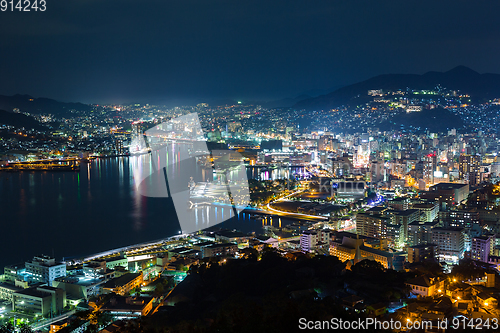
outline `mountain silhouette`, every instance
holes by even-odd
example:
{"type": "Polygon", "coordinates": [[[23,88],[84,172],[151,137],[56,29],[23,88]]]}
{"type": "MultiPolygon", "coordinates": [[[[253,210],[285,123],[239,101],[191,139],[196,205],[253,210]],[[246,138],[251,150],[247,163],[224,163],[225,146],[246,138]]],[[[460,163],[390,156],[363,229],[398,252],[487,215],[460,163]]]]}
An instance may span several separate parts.
{"type": "Polygon", "coordinates": [[[463,66],[458,66],[446,72],[439,72],[431,71],[422,75],[412,74],[391,74],[379,75],[361,82],[340,88],[331,93],[313,98],[306,99],[298,102],[292,107],[296,109],[317,110],[325,110],[339,107],[343,105],[348,106],[354,106],[363,104],[371,100],[371,97],[367,95],[368,91],[374,89],[378,89],[395,91],[400,90],[434,90],[439,85],[444,88],[466,94],[470,95],[473,101],[483,101],[500,97],[500,74],[480,74],[470,68],[463,66]]]}
{"type": "Polygon", "coordinates": [[[10,112],[4,110],[0,110],[0,125],[8,125],[13,126],[16,128],[20,128],[41,130],[47,130],[48,128],[40,123],[35,119],[26,115],[10,112]]]}
{"type": "Polygon", "coordinates": [[[92,110],[92,106],[80,103],[66,103],[47,98],[35,98],[29,95],[24,95],[16,94],[18,95],[8,96],[0,95],[0,109],[11,112],[16,108],[23,112],[27,112],[33,114],[51,114],[59,116],[71,117],[77,115],[74,111],[88,111],[92,110]]]}

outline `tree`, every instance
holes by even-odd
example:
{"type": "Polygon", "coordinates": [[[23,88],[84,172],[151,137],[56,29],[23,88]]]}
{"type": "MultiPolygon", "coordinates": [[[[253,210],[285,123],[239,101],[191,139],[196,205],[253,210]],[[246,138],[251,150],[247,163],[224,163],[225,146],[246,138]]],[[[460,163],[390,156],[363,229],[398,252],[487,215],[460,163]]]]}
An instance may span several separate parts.
{"type": "Polygon", "coordinates": [[[159,296],[163,295],[164,291],[165,291],[165,287],[164,287],[163,283],[158,283],[155,289],[154,294],[155,297],[161,297],[159,296]]]}
{"type": "Polygon", "coordinates": [[[8,322],[10,323],[8,323],[4,325],[0,326],[0,333],[10,333],[14,331],[14,327],[12,323],[8,322]]]}
{"type": "Polygon", "coordinates": [[[457,276],[458,278],[463,280],[474,279],[482,277],[485,275],[486,270],[481,267],[476,265],[474,261],[470,259],[463,259],[459,261],[459,265],[452,267],[452,275],[457,276]]]}
{"type": "Polygon", "coordinates": [[[18,331],[21,333],[34,333],[34,332],[30,327],[30,326],[24,323],[21,323],[19,326],[20,330],[18,331]]]}
{"type": "Polygon", "coordinates": [[[379,274],[384,272],[384,267],[378,262],[374,260],[364,259],[363,260],[357,263],[353,266],[352,265],[351,271],[356,274],[372,275],[379,274]]]}
{"type": "Polygon", "coordinates": [[[106,311],[98,311],[98,313],[96,315],[96,321],[98,326],[100,327],[104,327],[106,326],[113,321],[114,317],[112,316],[110,312],[106,311]]]}
{"type": "Polygon", "coordinates": [[[141,292],[141,286],[137,286],[137,287],[133,289],[133,292],[137,294],[140,294],[141,292]]]}

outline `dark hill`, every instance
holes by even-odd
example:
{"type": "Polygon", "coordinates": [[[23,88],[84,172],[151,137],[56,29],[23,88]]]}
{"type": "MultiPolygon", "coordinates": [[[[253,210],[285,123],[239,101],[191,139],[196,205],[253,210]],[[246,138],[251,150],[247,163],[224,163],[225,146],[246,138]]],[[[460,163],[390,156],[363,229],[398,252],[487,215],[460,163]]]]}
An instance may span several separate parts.
{"type": "Polygon", "coordinates": [[[15,108],[17,108],[22,112],[26,112],[34,114],[51,114],[68,117],[74,116],[71,110],[80,111],[88,111],[92,110],[92,107],[88,105],[80,103],[66,103],[46,98],[37,98],[27,95],[20,95],[8,96],[0,95],[0,109],[6,110],[10,112],[15,108]]]}
{"type": "Polygon", "coordinates": [[[367,95],[368,90],[374,89],[393,90],[406,90],[407,88],[418,90],[432,90],[438,85],[451,90],[459,90],[460,92],[468,94],[477,100],[482,100],[496,98],[500,97],[500,74],[480,74],[464,66],[459,66],[447,72],[429,72],[422,75],[408,74],[392,74],[380,75],[358,83],[341,88],[329,94],[308,99],[301,101],[294,105],[296,109],[319,110],[324,110],[338,107],[342,105],[347,105],[354,106],[363,104],[370,99],[367,95]]]}
{"type": "Polygon", "coordinates": [[[420,112],[416,112],[400,114],[381,124],[380,127],[383,130],[408,129],[412,128],[422,131],[428,130],[431,132],[445,132],[453,128],[458,129],[463,128],[464,124],[460,117],[445,109],[439,108],[433,109],[425,109],[420,112]]]}
{"type": "Polygon", "coordinates": [[[0,110],[0,125],[8,125],[13,126],[17,128],[34,129],[43,131],[48,129],[46,127],[33,118],[25,115],[16,113],[8,112],[4,110],[0,110]]]}

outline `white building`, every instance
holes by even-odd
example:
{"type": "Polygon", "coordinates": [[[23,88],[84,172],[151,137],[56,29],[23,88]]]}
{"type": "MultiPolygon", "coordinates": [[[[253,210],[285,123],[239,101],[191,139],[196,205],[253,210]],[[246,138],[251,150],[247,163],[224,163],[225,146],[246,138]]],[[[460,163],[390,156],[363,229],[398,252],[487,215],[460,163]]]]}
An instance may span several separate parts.
{"type": "Polygon", "coordinates": [[[22,288],[12,285],[4,283],[0,283],[0,299],[12,301],[13,300],[13,296],[12,295],[16,292],[20,291],[24,288],[22,288]]]}
{"type": "Polygon", "coordinates": [[[26,273],[29,277],[30,281],[37,282],[43,282],[51,285],[52,281],[56,278],[66,276],[66,265],[62,263],[56,263],[55,259],[48,256],[43,255],[39,256],[35,256],[31,262],[26,262],[25,265],[26,269],[26,273]]]}
{"type": "Polygon", "coordinates": [[[434,202],[430,203],[421,203],[413,204],[412,207],[413,209],[417,209],[419,210],[421,215],[420,220],[423,221],[428,222],[432,222],[438,217],[439,211],[439,203],[437,202],[434,202]]]}
{"type": "Polygon", "coordinates": [[[300,238],[300,247],[303,252],[310,252],[317,251],[319,247],[323,247],[329,250],[330,242],[330,231],[325,229],[318,230],[310,230],[304,231],[300,238]]]}
{"type": "Polygon", "coordinates": [[[462,228],[447,228],[437,227],[432,229],[432,243],[437,245],[437,256],[440,261],[451,262],[455,263],[462,259],[465,249],[465,230],[462,228]]]}

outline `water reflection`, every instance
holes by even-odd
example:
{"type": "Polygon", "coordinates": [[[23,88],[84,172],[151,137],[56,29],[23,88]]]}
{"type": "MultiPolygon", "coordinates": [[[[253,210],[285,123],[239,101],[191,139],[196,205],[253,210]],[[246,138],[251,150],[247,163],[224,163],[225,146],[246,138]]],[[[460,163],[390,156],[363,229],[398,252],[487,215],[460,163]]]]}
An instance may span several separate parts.
{"type": "MultiPolygon", "coordinates": [[[[10,173],[0,172],[0,226],[5,233],[0,246],[0,266],[21,262],[41,253],[55,255],[59,260],[63,257],[84,255],[179,234],[180,227],[171,198],[150,198],[142,196],[137,192],[134,180],[142,170],[146,160],[152,156],[148,154],[126,158],[100,158],[81,165],[80,172],[30,172],[10,173]]],[[[200,228],[205,228],[210,220],[223,221],[217,227],[240,230],[244,232],[262,232],[261,225],[264,221],[255,221],[250,215],[245,213],[235,216],[231,206],[217,205],[197,207],[191,210],[192,218],[200,228]]],[[[269,177],[273,179],[288,175],[293,169],[288,168],[268,170],[269,174],[264,176],[258,168],[249,168],[249,178],[269,177]]],[[[174,153],[155,156],[157,161],[173,159],[172,168],[177,171],[180,167],[179,155],[181,147],[174,147],[174,153]]],[[[195,172],[203,180],[213,179],[214,172],[202,166],[197,166],[195,172]]]]}

